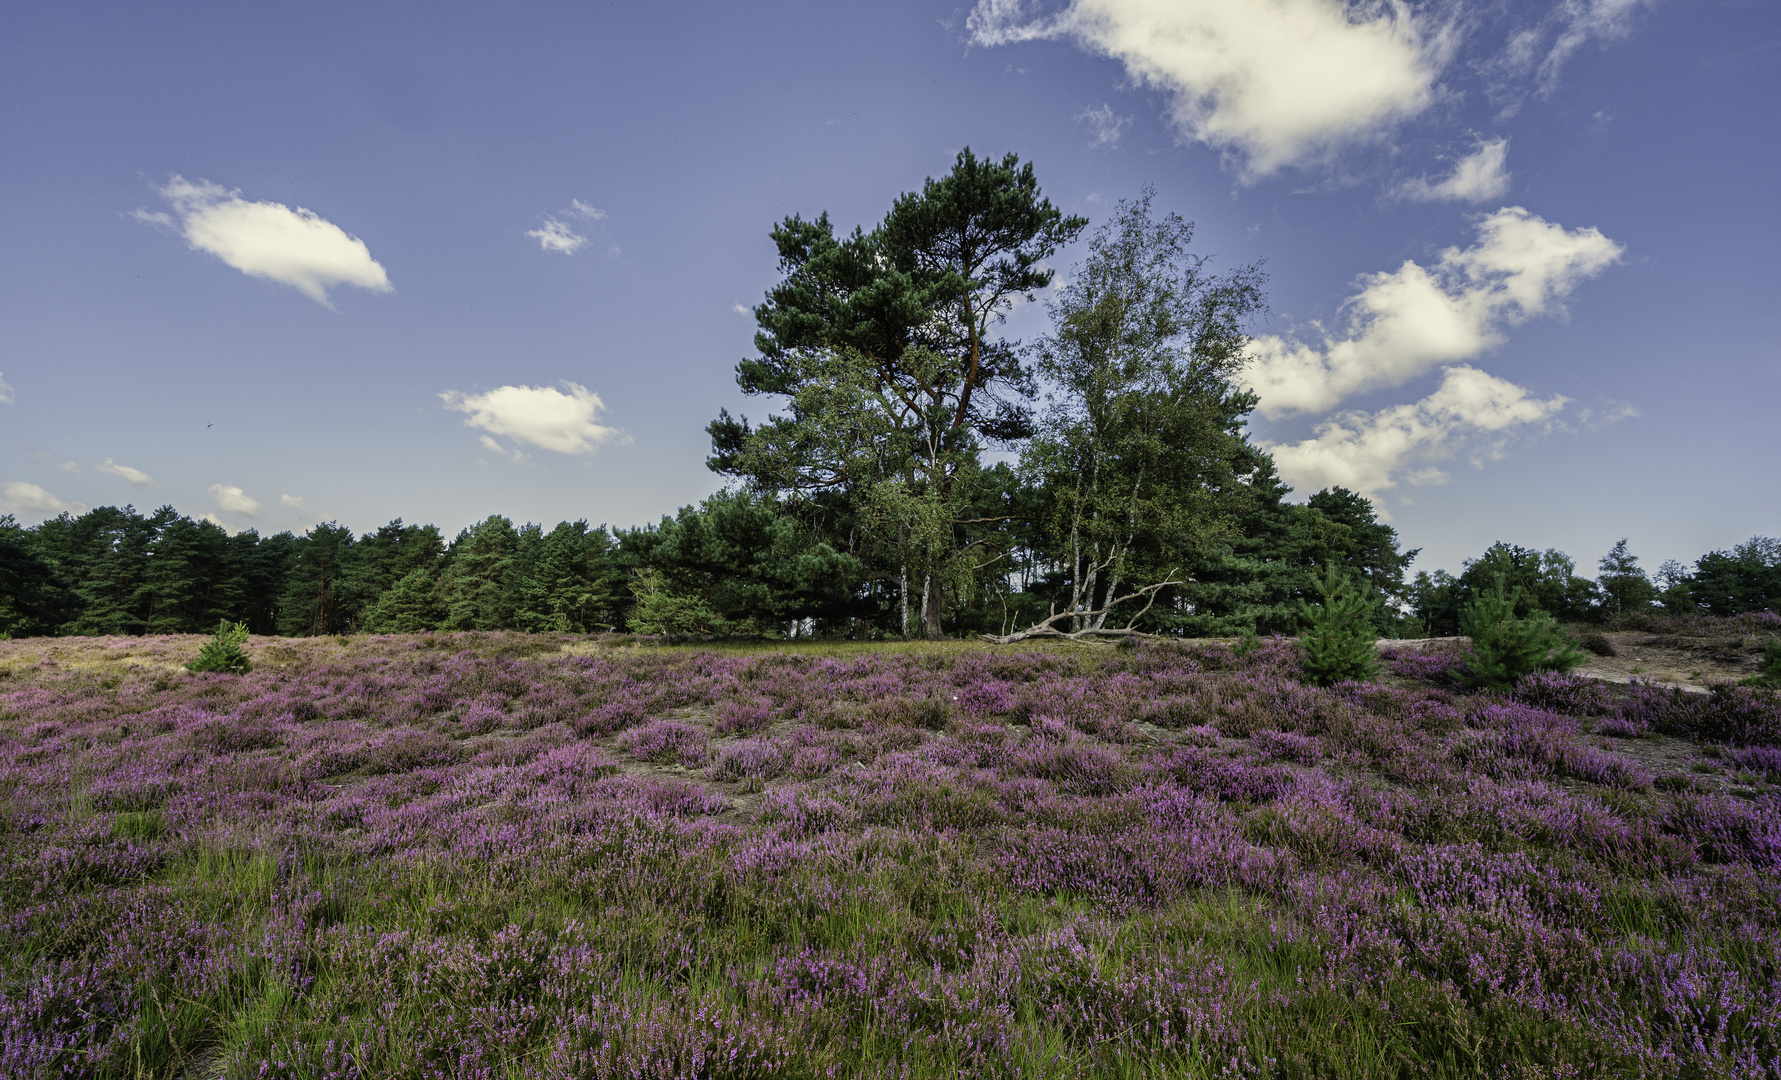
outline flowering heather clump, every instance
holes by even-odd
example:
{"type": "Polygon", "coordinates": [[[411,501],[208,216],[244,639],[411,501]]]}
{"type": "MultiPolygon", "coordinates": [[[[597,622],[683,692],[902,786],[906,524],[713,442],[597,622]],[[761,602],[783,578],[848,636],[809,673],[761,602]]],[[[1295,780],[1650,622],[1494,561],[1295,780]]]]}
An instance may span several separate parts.
{"type": "Polygon", "coordinates": [[[772,723],[772,709],[766,701],[743,702],[731,702],[721,703],[713,712],[715,731],[725,734],[749,734],[764,730],[772,723]]]}
{"type": "Polygon", "coordinates": [[[1457,651],[1446,648],[1431,649],[1426,651],[1388,646],[1380,648],[1379,655],[1387,670],[1400,677],[1425,680],[1443,685],[1456,685],[1465,667],[1465,657],[1457,651]]]}
{"type": "Polygon", "coordinates": [[[1687,693],[1678,688],[1660,686],[1635,680],[1614,708],[1615,717],[1668,734],[1687,735],[1742,744],[1773,746],[1781,745],[1781,689],[1718,684],[1710,694],[1687,693]]]}
{"type": "Polygon", "coordinates": [[[1394,682],[1305,686],[1293,642],[1140,644],[1130,648],[812,647],[806,651],[627,648],[512,633],[249,642],[255,665],[240,676],[183,672],[199,638],[0,641],[0,1076],[445,1077],[1533,1076],[1781,1076],[1781,728],[1770,691],[1731,687],[1710,696],[1534,675],[1509,694],[1460,694],[1443,653],[1387,653],[1394,682]]]}
{"type": "Polygon", "coordinates": [[[1575,716],[1589,716],[1607,711],[1609,696],[1601,684],[1593,680],[1570,673],[1548,671],[1530,674],[1519,680],[1514,691],[1516,697],[1538,707],[1575,716]]]}
{"type": "Polygon", "coordinates": [[[689,724],[671,720],[662,720],[645,727],[626,731],[617,742],[620,748],[640,759],[657,763],[672,763],[694,768],[704,764],[709,757],[706,733],[701,729],[689,724]]]}

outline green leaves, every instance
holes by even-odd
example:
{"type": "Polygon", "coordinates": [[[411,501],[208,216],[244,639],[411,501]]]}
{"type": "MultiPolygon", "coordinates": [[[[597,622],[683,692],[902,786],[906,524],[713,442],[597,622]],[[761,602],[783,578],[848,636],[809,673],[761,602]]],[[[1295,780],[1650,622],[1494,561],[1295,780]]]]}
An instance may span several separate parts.
{"type": "Polygon", "coordinates": [[[1236,466],[1249,455],[1239,427],[1253,400],[1231,385],[1248,338],[1241,324],[1262,307],[1259,270],[1249,266],[1217,279],[1204,273],[1203,260],[1189,252],[1194,228],[1175,214],[1153,221],[1148,188],[1134,203],[1121,203],[1113,219],[1092,235],[1088,256],[1050,307],[1054,330],[1032,348],[1038,374],[1053,388],[1037,433],[1022,453],[1023,474],[1044,496],[1046,515],[1041,527],[1069,582],[1071,610],[1096,610],[1122,581],[1134,586],[1159,580],[1171,568],[1196,559],[1207,545],[1224,537],[1240,498],[1233,500],[1236,466]]]}
{"type": "Polygon", "coordinates": [[[1560,630],[1552,617],[1537,609],[1518,619],[1515,613],[1522,591],[1519,586],[1508,592],[1500,575],[1491,590],[1481,592],[1461,611],[1460,631],[1471,639],[1472,650],[1464,679],[1470,686],[1504,690],[1512,688],[1521,677],[1539,671],[1566,672],[1586,661],[1588,655],[1560,630]]]}
{"type": "Polygon", "coordinates": [[[1368,596],[1334,565],[1330,565],[1322,578],[1313,582],[1321,600],[1315,605],[1300,600],[1300,613],[1308,628],[1299,639],[1303,669],[1310,680],[1318,686],[1328,686],[1338,682],[1367,680],[1378,674],[1379,666],[1373,620],[1373,605],[1368,596]]]}
{"type": "Polygon", "coordinates": [[[187,670],[196,673],[213,673],[246,674],[251,670],[251,662],[240,646],[248,639],[249,631],[245,624],[233,623],[223,620],[212,637],[202,648],[198,657],[186,665],[187,670]]]}

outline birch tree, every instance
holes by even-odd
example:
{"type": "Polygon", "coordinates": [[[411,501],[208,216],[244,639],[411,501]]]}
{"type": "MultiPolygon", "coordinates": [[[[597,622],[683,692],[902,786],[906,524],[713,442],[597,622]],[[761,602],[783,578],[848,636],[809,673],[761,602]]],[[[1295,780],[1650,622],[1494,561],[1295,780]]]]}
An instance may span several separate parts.
{"type": "Polygon", "coordinates": [[[1243,442],[1242,424],[1255,399],[1232,382],[1245,360],[1246,321],[1264,308],[1260,267],[1244,266],[1218,277],[1208,273],[1205,257],[1190,252],[1194,226],[1174,214],[1152,219],[1150,188],[1133,201],[1120,203],[1113,218],[1091,237],[1088,256],[1049,306],[1053,330],[1032,349],[1037,373],[1048,387],[1046,410],[1021,460],[1028,482],[1047,493],[1046,528],[1063,593],[1048,619],[1000,640],[1055,633],[1076,636],[1132,632],[1140,603],[1146,611],[1190,555],[1228,532],[1234,474],[1254,459],[1243,442]],[[1116,612],[1126,625],[1109,625],[1116,612]]]}

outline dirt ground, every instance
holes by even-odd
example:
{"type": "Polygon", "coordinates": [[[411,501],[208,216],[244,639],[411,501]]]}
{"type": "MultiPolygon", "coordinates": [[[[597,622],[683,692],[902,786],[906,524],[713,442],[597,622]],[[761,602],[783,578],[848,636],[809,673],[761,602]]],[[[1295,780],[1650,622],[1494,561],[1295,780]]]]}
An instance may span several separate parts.
{"type": "MultiPolygon", "coordinates": [[[[1576,673],[1607,682],[1627,683],[1635,679],[1679,687],[1688,691],[1705,693],[1713,683],[1739,680],[1760,673],[1766,637],[1761,634],[1698,636],[1633,631],[1602,631],[1573,627],[1573,633],[1586,645],[1595,644],[1587,663],[1576,669],[1576,673]]],[[[1404,641],[1380,640],[1382,647],[1436,648],[1464,646],[1465,638],[1441,638],[1404,641]]]]}

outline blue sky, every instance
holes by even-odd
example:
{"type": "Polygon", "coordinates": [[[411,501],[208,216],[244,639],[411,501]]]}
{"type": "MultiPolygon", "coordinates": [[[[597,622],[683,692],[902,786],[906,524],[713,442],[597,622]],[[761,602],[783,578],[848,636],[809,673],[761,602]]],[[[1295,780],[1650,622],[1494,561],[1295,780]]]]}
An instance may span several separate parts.
{"type": "MultiPolygon", "coordinates": [[[[1454,568],[1495,540],[1567,550],[1587,568],[1622,535],[1649,566],[1781,531],[1781,329],[1781,213],[1774,195],[1781,158],[1781,4],[1626,0],[1346,5],[1331,0],[990,0],[960,4],[7,5],[0,15],[0,399],[0,509],[30,523],[68,507],[165,504],[264,533],[334,519],[366,531],[396,516],[455,530],[494,511],[522,520],[642,524],[717,490],[703,427],[720,410],[767,412],[735,390],[732,367],[752,349],[750,307],[776,279],[769,228],[791,212],[871,225],[898,194],[946,171],[959,148],[1032,160],[1048,197],[1097,221],[1148,182],[1223,267],[1265,259],[1272,315],[1257,327],[1255,438],[1271,444],[1300,498],[1329,482],[1366,490],[1430,567],[1454,568]]],[[[1006,324],[1015,337],[1042,332],[1044,312],[1030,307],[1006,324]]]]}

